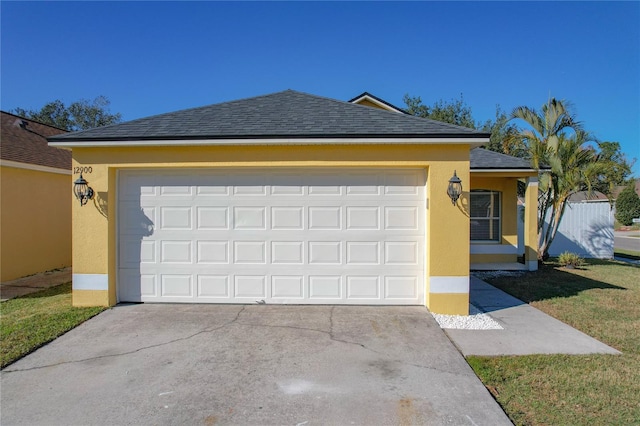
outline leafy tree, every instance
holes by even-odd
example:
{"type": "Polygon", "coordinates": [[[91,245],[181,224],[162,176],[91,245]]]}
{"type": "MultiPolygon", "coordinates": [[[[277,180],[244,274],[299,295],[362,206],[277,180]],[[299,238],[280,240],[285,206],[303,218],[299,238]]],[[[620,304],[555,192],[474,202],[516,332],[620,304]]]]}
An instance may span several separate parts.
{"type": "Polygon", "coordinates": [[[597,161],[604,164],[607,172],[598,176],[596,182],[593,183],[593,189],[606,194],[610,201],[613,202],[613,193],[616,187],[624,185],[625,181],[631,174],[633,165],[636,160],[628,161],[625,156],[621,151],[620,143],[616,142],[597,142],[600,150],[597,161]]]}
{"type": "Polygon", "coordinates": [[[517,133],[518,129],[516,125],[510,121],[510,117],[501,109],[500,105],[496,105],[495,120],[488,120],[480,126],[477,126],[478,130],[491,133],[489,144],[484,148],[497,152],[518,157],[526,157],[527,152],[526,147],[519,145],[505,143],[505,141],[511,140],[513,134],[517,133]]]}
{"type": "Polygon", "coordinates": [[[615,204],[616,208],[616,212],[615,215],[616,219],[621,225],[628,226],[632,225],[632,219],[636,218],[640,218],[640,198],[635,190],[635,182],[631,181],[618,196],[615,204]]]}
{"type": "Polygon", "coordinates": [[[473,116],[471,107],[467,105],[461,93],[460,99],[453,99],[450,101],[439,100],[430,106],[424,105],[420,97],[414,97],[407,94],[403,97],[406,105],[406,111],[413,115],[471,128],[479,130],[487,133],[491,133],[490,142],[485,148],[494,151],[511,155],[523,157],[527,152],[526,148],[522,146],[511,145],[504,143],[510,135],[517,132],[517,126],[510,122],[510,118],[505,111],[501,109],[500,105],[496,105],[495,120],[488,119],[483,123],[475,122],[473,116]]]}
{"type": "Polygon", "coordinates": [[[448,102],[441,100],[437,101],[431,106],[424,105],[420,97],[412,97],[405,93],[403,100],[407,106],[406,110],[411,114],[417,116],[466,127],[472,128],[476,129],[476,124],[473,118],[471,109],[464,100],[461,93],[460,99],[453,99],[448,102]]]}
{"type": "Polygon", "coordinates": [[[71,104],[67,108],[62,101],[58,100],[53,101],[46,104],[39,110],[26,110],[22,108],[17,108],[11,112],[18,115],[60,128],[70,131],[75,131],[104,126],[117,123],[123,119],[120,113],[110,114],[109,109],[110,102],[105,96],[98,96],[92,101],[82,99],[71,104]]]}

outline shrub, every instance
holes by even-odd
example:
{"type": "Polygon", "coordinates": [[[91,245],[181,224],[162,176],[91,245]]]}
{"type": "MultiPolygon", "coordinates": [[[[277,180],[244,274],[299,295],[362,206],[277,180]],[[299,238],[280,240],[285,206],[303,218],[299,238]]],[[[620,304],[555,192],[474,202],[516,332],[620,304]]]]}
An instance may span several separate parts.
{"type": "Polygon", "coordinates": [[[584,261],[579,255],[566,251],[562,253],[558,256],[558,261],[562,266],[567,267],[574,268],[579,267],[583,265],[584,261]]]}
{"type": "Polygon", "coordinates": [[[617,198],[615,206],[616,206],[616,210],[615,217],[620,224],[626,226],[632,225],[632,219],[636,218],[640,218],[640,198],[635,191],[635,181],[629,185],[621,192],[617,198]]]}

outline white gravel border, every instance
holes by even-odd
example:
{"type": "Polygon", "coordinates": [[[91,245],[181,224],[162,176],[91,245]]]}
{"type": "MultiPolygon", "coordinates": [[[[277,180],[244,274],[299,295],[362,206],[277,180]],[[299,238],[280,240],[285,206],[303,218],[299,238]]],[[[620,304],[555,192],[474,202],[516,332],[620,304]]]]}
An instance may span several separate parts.
{"type": "Polygon", "coordinates": [[[445,315],[432,313],[432,315],[438,323],[442,329],[456,329],[479,330],[500,330],[504,328],[494,319],[489,315],[481,311],[471,304],[469,306],[470,313],[468,316],[454,315],[445,315]]]}

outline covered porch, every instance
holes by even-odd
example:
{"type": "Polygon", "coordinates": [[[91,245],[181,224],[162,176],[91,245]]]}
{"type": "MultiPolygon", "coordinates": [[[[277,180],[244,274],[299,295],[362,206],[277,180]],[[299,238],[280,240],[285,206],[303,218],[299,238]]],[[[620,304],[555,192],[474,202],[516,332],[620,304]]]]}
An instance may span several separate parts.
{"type": "Polygon", "coordinates": [[[537,251],[538,247],[537,226],[538,192],[538,172],[530,166],[527,160],[508,156],[481,148],[471,150],[470,161],[470,185],[468,203],[468,209],[470,221],[470,270],[511,270],[534,271],[538,269],[537,251]],[[524,244],[518,244],[518,221],[524,222],[524,244]],[[521,194],[524,188],[524,207],[519,215],[518,202],[518,187],[521,194]]]}

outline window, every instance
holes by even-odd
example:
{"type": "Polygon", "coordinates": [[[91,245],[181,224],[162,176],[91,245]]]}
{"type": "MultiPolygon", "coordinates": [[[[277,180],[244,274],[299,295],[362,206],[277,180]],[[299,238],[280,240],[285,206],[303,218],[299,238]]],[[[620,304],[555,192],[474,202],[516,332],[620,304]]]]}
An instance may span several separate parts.
{"type": "Polygon", "coordinates": [[[470,229],[471,241],[494,241],[499,242],[501,233],[500,227],[501,217],[500,192],[481,190],[472,190],[470,194],[470,229]]]}

